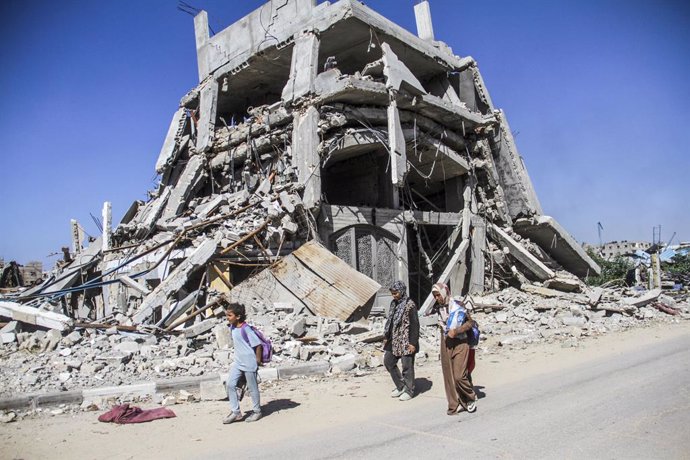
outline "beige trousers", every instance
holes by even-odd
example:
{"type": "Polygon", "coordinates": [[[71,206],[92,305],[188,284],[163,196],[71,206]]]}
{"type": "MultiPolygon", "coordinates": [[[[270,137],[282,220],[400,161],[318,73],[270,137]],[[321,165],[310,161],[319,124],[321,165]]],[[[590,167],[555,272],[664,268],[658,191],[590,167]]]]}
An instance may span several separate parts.
{"type": "Polygon", "coordinates": [[[443,332],[441,332],[441,339],[440,354],[444,384],[448,406],[448,413],[456,411],[460,405],[466,411],[468,402],[476,400],[476,395],[468,378],[467,368],[470,348],[465,339],[457,339],[447,338],[443,332]]]}

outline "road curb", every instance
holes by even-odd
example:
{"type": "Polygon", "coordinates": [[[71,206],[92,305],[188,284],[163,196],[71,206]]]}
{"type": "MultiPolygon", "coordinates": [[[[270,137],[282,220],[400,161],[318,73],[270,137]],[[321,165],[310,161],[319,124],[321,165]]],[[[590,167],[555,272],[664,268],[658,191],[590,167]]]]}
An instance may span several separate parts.
{"type": "MultiPolygon", "coordinates": [[[[153,396],[154,394],[180,390],[195,391],[200,391],[201,382],[217,380],[220,375],[216,373],[197,377],[180,377],[164,380],[142,382],[126,385],[89,388],[77,390],[37,393],[27,393],[22,395],[0,398],[0,410],[45,407],[63,404],[77,404],[97,398],[103,398],[127,396],[153,396]]],[[[295,366],[259,369],[259,375],[263,381],[278,380],[301,376],[322,375],[329,371],[331,365],[326,361],[318,361],[295,366]]]]}

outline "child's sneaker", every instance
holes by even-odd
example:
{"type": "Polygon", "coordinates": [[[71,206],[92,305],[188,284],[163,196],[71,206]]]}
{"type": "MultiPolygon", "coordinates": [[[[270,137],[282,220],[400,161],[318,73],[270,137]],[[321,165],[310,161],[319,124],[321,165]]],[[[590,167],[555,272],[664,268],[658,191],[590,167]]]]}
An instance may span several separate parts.
{"type": "Polygon", "coordinates": [[[397,388],[391,391],[391,396],[392,398],[396,398],[400,397],[404,390],[402,389],[397,389],[397,388]]]}
{"type": "Polygon", "coordinates": [[[234,422],[239,421],[242,417],[241,413],[231,413],[224,419],[222,423],[225,424],[230,424],[234,422]]]}
{"type": "Polygon", "coordinates": [[[262,414],[259,412],[253,412],[252,414],[248,416],[245,420],[245,422],[253,422],[257,421],[262,418],[262,414]]]}
{"type": "Polygon", "coordinates": [[[407,401],[412,399],[413,397],[409,393],[405,392],[403,392],[399,397],[398,399],[401,401],[407,401]]]}

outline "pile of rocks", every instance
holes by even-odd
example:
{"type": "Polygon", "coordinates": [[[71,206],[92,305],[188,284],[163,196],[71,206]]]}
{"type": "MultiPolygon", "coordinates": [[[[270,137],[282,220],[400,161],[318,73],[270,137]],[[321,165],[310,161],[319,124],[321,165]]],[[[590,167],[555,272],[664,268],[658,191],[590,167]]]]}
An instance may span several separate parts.
{"type": "MultiPolygon", "coordinates": [[[[0,350],[3,365],[0,369],[0,396],[12,396],[24,393],[119,385],[178,377],[211,376],[226,373],[232,360],[233,346],[228,328],[222,319],[212,319],[214,327],[190,338],[184,335],[157,335],[139,332],[118,331],[116,327],[101,329],[78,328],[64,335],[56,330],[17,333],[17,342],[6,343],[0,350]]],[[[651,322],[690,319],[690,306],[687,301],[679,302],[661,292],[605,289],[576,294],[561,293],[559,298],[527,293],[513,287],[486,296],[466,298],[482,331],[480,354],[500,352],[501,347],[524,346],[534,343],[561,343],[565,346],[576,346],[581,338],[644,325],[651,322]]],[[[254,324],[270,338],[275,348],[274,359],[268,366],[285,368],[313,361],[325,362],[330,373],[354,372],[382,366],[381,342],[384,320],[381,316],[355,322],[345,322],[267,306],[263,311],[253,311],[254,324]]],[[[435,316],[421,317],[422,328],[419,360],[438,359],[439,336],[435,316]]]]}

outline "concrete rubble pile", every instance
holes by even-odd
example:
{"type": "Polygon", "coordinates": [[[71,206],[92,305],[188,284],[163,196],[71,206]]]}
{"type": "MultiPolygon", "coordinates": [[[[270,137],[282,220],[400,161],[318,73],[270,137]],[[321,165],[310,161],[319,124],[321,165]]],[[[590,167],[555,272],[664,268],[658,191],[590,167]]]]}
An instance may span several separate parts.
{"type": "MultiPolygon", "coordinates": [[[[499,345],[577,338],[633,325],[661,316],[657,303],[668,308],[663,318],[687,317],[687,303],[677,304],[659,292],[639,293],[588,289],[581,279],[599,273],[599,267],[552,217],[544,216],[503,111],[495,109],[474,59],[457,57],[446,44],[434,39],[428,1],[416,4],[417,37],[357,1],[288,0],[268,3],[212,37],[205,11],[194,17],[200,84],[181,99],[155,165],[161,181],[146,203],[135,202],[116,228],[112,230],[109,202],[104,207],[103,236],[85,246],[77,223],[73,221],[73,259],[43,283],[0,301],[0,315],[9,320],[2,330],[2,391],[5,395],[20,392],[123,384],[150,379],[210,375],[227,370],[233,348],[222,316],[226,303],[239,300],[250,306],[249,318],[271,338],[276,348],[273,368],[322,361],[326,373],[381,366],[383,317],[391,298],[387,287],[397,278],[405,281],[423,316],[431,308],[430,286],[437,281],[449,283],[454,294],[469,294],[486,337],[485,351],[499,345]]],[[[423,331],[423,357],[436,357],[438,339],[432,316],[423,331]]]]}

